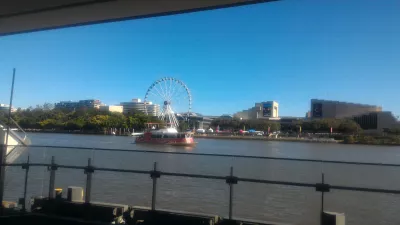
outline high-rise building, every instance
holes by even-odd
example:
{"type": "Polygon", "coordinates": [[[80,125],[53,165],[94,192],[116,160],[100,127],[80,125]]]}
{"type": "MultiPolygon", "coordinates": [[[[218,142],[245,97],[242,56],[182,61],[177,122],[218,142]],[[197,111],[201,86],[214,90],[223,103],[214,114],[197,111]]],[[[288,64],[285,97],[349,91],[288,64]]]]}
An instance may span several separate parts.
{"type": "Polygon", "coordinates": [[[100,106],[103,105],[100,100],[90,99],[88,100],[81,100],[78,102],[78,106],[82,108],[83,107],[90,108],[94,108],[99,109],[100,106]]]}
{"type": "Polygon", "coordinates": [[[154,104],[151,102],[146,102],[146,104],[139,99],[132,99],[132,101],[130,102],[121,102],[120,105],[123,106],[123,113],[128,115],[131,114],[138,112],[146,113],[147,110],[147,114],[153,116],[158,116],[160,112],[160,105],[156,104],[154,104]]]}
{"type": "Polygon", "coordinates": [[[65,109],[74,110],[82,108],[94,108],[99,109],[100,106],[103,105],[100,100],[92,99],[88,99],[90,100],[80,100],[76,102],[74,101],[62,101],[58,103],[55,104],[55,108],[60,109],[65,109]]]}

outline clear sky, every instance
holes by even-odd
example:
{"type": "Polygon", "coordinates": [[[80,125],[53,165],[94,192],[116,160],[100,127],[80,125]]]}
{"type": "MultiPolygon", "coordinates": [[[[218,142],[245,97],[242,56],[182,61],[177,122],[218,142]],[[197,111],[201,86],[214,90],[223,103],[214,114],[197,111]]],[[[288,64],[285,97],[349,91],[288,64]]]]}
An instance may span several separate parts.
{"type": "Polygon", "coordinates": [[[232,113],[254,106],[255,102],[274,100],[280,103],[280,116],[304,116],[310,105],[310,98],[327,99],[379,105],[396,115],[400,114],[400,1],[396,0],[285,0],[285,1],[195,13],[112,23],[0,37],[0,103],[8,103],[12,69],[17,68],[14,106],[21,107],[58,101],[97,98],[108,104],[115,104],[135,98],[143,98],[147,89],[156,79],[166,76],[175,77],[185,82],[192,91],[193,99],[193,111],[209,115],[232,113]]]}

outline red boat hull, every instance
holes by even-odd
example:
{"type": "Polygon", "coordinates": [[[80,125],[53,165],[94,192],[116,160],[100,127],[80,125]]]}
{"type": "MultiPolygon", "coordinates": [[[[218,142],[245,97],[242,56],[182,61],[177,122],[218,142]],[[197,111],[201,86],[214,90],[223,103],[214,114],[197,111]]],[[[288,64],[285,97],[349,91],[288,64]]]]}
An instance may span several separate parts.
{"type": "Polygon", "coordinates": [[[157,144],[172,145],[187,146],[191,146],[196,144],[192,136],[188,137],[169,138],[163,137],[157,137],[155,138],[151,136],[151,133],[145,133],[144,136],[140,136],[135,139],[135,142],[138,144],[157,144]]]}

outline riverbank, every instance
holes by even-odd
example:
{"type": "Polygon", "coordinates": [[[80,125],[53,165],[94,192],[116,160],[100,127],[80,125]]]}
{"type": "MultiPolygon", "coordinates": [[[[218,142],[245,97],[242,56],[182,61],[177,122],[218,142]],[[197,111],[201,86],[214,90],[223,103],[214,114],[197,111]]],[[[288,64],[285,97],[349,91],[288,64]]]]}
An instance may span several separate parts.
{"type": "Polygon", "coordinates": [[[366,138],[369,140],[356,141],[354,140],[349,142],[347,139],[343,140],[336,140],[333,138],[308,138],[286,137],[280,137],[276,138],[261,136],[254,136],[222,135],[200,135],[198,134],[193,137],[198,138],[212,139],[235,140],[248,140],[269,141],[273,141],[292,142],[315,143],[332,143],[336,144],[359,145],[364,145],[387,146],[400,146],[400,143],[395,142],[383,141],[372,141],[372,137],[366,138]]]}
{"type": "MultiPolygon", "coordinates": [[[[110,132],[106,133],[102,131],[92,131],[70,130],[52,130],[34,129],[26,129],[25,131],[28,133],[55,133],[70,134],[74,134],[93,135],[106,135],[111,136],[110,132]]],[[[117,131],[115,135],[118,136],[130,136],[130,133],[127,133],[121,132],[121,134],[117,131]]]]}
{"type": "Polygon", "coordinates": [[[269,141],[278,141],[293,142],[297,142],[318,143],[340,143],[341,141],[334,140],[333,138],[313,138],[311,139],[307,138],[287,137],[283,137],[273,138],[262,136],[228,136],[208,135],[196,135],[193,137],[198,138],[215,139],[236,140],[248,140],[269,141]]]}
{"type": "MultiPolygon", "coordinates": [[[[383,137],[363,136],[356,138],[352,136],[347,136],[339,138],[324,138],[284,137],[278,137],[278,138],[262,136],[250,136],[210,134],[207,135],[203,134],[195,134],[194,137],[197,138],[211,139],[232,140],[247,140],[270,141],[292,142],[315,143],[332,143],[336,144],[338,143],[342,144],[359,145],[365,145],[388,146],[400,146],[400,143],[398,139],[393,140],[387,138],[389,137],[383,137]]],[[[130,133],[121,132],[120,135],[118,131],[115,135],[107,133],[95,131],[69,130],[51,130],[33,129],[29,129],[25,132],[34,133],[55,133],[72,134],[93,135],[116,136],[130,136],[130,133]]]]}

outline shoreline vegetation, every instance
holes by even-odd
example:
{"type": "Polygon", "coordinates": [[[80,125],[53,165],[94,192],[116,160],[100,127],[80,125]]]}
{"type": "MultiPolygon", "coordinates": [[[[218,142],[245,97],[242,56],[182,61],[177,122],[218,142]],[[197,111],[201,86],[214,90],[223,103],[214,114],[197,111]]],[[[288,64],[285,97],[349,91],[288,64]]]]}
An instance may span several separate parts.
{"type": "Polygon", "coordinates": [[[249,136],[233,135],[229,136],[225,135],[196,135],[193,137],[197,138],[212,139],[216,139],[237,140],[248,140],[269,141],[276,141],[297,142],[302,142],[323,143],[339,143],[340,141],[328,138],[315,138],[309,139],[305,138],[289,137],[282,137],[274,138],[262,136],[249,136]]]}
{"type": "Polygon", "coordinates": [[[260,119],[256,120],[242,120],[234,118],[229,119],[219,118],[220,119],[213,120],[211,124],[212,127],[218,127],[223,131],[227,131],[227,136],[235,136],[233,137],[224,137],[227,139],[246,139],[250,140],[283,141],[303,142],[324,143],[333,143],[354,144],[373,145],[396,146],[400,146],[400,129],[388,129],[379,133],[369,133],[364,131],[354,120],[346,119],[314,119],[294,120],[291,122],[281,124],[281,123],[273,121],[260,119]],[[281,132],[277,138],[262,136],[241,135],[236,132],[241,129],[246,130],[243,128],[253,129],[267,133],[281,132]],[[238,135],[240,137],[234,137],[238,135]]]}
{"type": "MultiPolygon", "coordinates": [[[[291,122],[283,123],[275,121],[261,119],[253,120],[242,120],[235,118],[224,118],[220,117],[212,121],[210,125],[213,129],[219,128],[220,133],[208,134],[207,136],[195,135],[199,138],[230,139],[234,140],[238,139],[276,141],[291,141],[302,142],[333,143],[356,144],[381,145],[400,145],[400,129],[387,130],[378,134],[370,134],[364,131],[355,121],[347,119],[311,119],[295,120],[291,122]],[[240,130],[251,130],[263,131],[264,134],[272,134],[279,131],[280,133],[278,138],[267,137],[271,135],[259,136],[244,135],[240,134],[240,130]]],[[[29,132],[56,133],[83,134],[90,134],[103,135],[107,134],[124,135],[129,135],[134,132],[142,131],[146,128],[146,123],[163,123],[156,117],[148,116],[140,112],[136,112],[126,115],[120,113],[100,111],[96,109],[82,108],[74,110],[58,109],[53,109],[51,104],[46,103],[42,106],[39,105],[35,108],[31,107],[25,110],[19,109],[11,114],[12,118],[25,130],[29,132]]],[[[200,127],[199,121],[189,120],[180,121],[179,130],[184,132],[189,128],[200,127]]],[[[7,114],[0,114],[0,121],[7,124],[7,114]]]]}
{"type": "Polygon", "coordinates": [[[368,136],[359,137],[359,140],[356,141],[354,137],[351,137],[355,140],[353,142],[349,142],[347,137],[344,138],[344,140],[326,137],[315,138],[299,137],[277,137],[277,138],[261,136],[252,136],[230,135],[206,135],[198,134],[193,137],[197,138],[212,139],[236,140],[246,140],[267,141],[271,141],[294,142],[318,143],[348,144],[372,145],[393,146],[400,146],[400,142],[390,141],[392,140],[383,139],[383,141],[379,141],[375,139],[368,136]]]}

